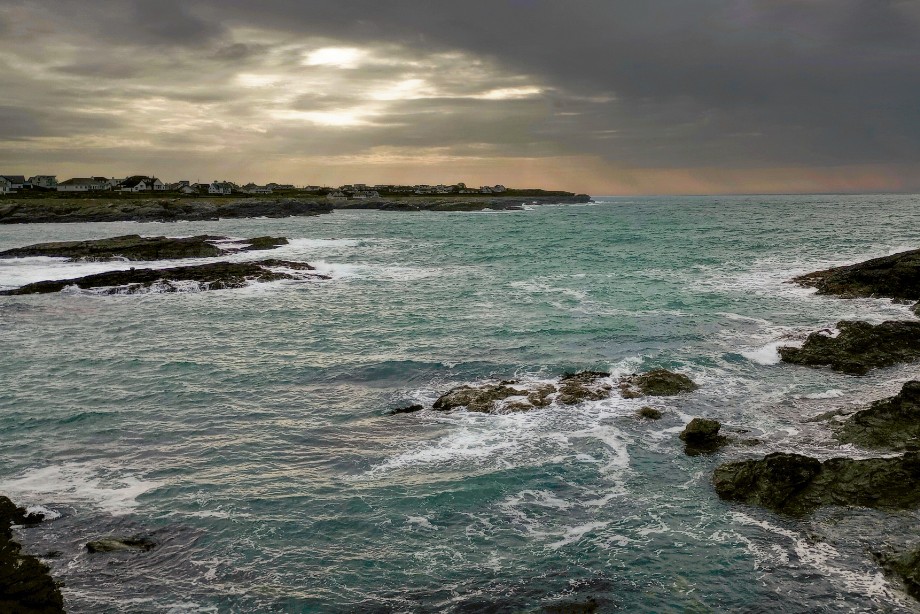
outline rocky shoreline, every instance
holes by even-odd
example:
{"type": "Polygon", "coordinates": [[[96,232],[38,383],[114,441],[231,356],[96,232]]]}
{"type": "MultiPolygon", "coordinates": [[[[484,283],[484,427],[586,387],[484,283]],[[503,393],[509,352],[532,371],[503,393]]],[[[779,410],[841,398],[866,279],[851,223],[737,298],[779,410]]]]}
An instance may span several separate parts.
{"type": "Polygon", "coordinates": [[[62,596],[59,587],[50,574],[49,568],[36,557],[22,553],[20,544],[13,540],[12,526],[33,526],[42,522],[44,518],[43,514],[29,513],[23,508],[17,506],[5,496],[0,496],[0,611],[5,612],[27,614],[55,614],[64,612],[62,596]]]}
{"type": "MultiPolygon", "coordinates": [[[[252,283],[285,280],[329,280],[328,276],[317,273],[309,263],[274,259],[250,262],[216,262],[197,265],[163,268],[131,268],[66,279],[41,281],[4,291],[0,291],[0,295],[45,294],[59,292],[67,288],[75,288],[101,294],[137,294],[155,291],[165,293],[242,288],[252,283]]],[[[285,237],[261,237],[237,240],[221,236],[202,235],[188,238],[144,237],[137,235],[127,235],[113,238],[84,241],[37,244],[0,252],[0,258],[10,258],[34,256],[62,257],[74,261],[138,260],[142,261],[157,260],[202,258],[227,255],[245,251],[268,250],[289,243],[285,237]]]]}
{"type": "Polygon", "coordinates": [[[140,222],[205,221],[262,217],[279,218],[328,214],[336,210],[375,210],[401,212],[434,211],[448,211],[521,210],[529,204],[574,204],[591,202],[591,196],[583,194],[573,195],[498,197],[413,197],[355,200],[331,200],[321,197],[289,198],[251,198],[231,199],[209,198],[121,198],[113,197],[61,199],[0,199],[0,224],[103,222],[133,221],[140,222]]]}

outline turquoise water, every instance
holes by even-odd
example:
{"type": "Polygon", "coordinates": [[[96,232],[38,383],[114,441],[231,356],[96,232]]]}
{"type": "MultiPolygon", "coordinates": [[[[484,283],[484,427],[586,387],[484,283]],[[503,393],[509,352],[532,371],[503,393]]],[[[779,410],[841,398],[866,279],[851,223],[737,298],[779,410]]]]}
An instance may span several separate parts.
{"type": "MultiPolygon", "coordinates": [[[[709,481],[717,463],[791,449],[824,458],[861,452],[834,444],[825,426],[805,418],[894,393],[917,366],[893,368],[862,378],[776,364],[775,348],[846,317],[875,321],[911,317],[907,307],[880,300],[836,301],[783,282],[795,274],[920,246],[920,196],[782,197],[601,199],[593,206],[537,206],[522,212],[442,213],[337,212],[320,217],[164,224],[49,224],[0,227],[0,249],[51,240],[87,239],[126,234],[288,236],[292,245],[242,258],[304,259],[332,275],[331,281],[279,282],[226,291],[100,297],[84,293],[0,298],[0,492],[61,517],[19,535],[32,553],[61,552],[49,561],[72,612],[540,612],[545,605],[594,597],[605,612],[866,612],[920,610],[883,576],[868,552],[915,536],[918,515],[830,509],[800,521],[717,500],[709,481]],[[534,382],[586,367],[624,374],[656,367],[681,370],[703,386],[694,394],[670,399],[601,401],[512,415],[438,414],[385,415],[393,407],[432,400],[456,384],[512,378],[534,382]],[[759,447],[732,446],[711,457],[685,457],[676,435],[693,416],[714,417],[765,442],[759,447]],[[82,543],[109,534],[151,533],[162,546],[142,555],[88,556],[82,543]],[[666,411],[659,422],[638,421],[633,413],[647,403],[666,411]]],[[[64,263],[47,257],[0,261],[0,288],[118,268],[123,263],[64,263]]]]}

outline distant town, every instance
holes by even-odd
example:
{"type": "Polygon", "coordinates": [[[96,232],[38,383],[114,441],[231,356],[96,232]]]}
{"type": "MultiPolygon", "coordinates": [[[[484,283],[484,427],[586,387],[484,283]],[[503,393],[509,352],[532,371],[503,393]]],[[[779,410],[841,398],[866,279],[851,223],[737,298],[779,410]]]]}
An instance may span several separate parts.
{"type": "Polygon", "coordinates": [[[279,192],[298,192],[324,196],[330,200],[358,200],[379,198],[384,195],[478,195],[504,194],[510,191],[503,185],[468,187],[463,183],[448,185],[404,185],[386,184],[369,185],[359,183],[342,185],[337,187],[270,183],[263,185],[252,183],[241,185],[228,181],[213,181],[209,183],[195,183],[185,180],[167,183],[156,177],[137,175],[124,178],[90,177],[72,178],[59,182],[55,175],[38,175],[27,178],[22,175],[0,175],[0,195],[17,194],[27,191],[77,193],[98,192],[139,193],[176,193],[186,195],[269,195],[279,192]]]}

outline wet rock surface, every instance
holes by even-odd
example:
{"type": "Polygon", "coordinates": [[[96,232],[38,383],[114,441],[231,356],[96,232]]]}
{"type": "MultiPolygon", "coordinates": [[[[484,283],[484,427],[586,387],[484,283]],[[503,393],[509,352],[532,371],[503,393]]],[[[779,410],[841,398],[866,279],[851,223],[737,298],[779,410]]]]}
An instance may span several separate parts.
{"type": "Polygon", "coordinates": [[[234,240],[224,236],[201,235],[190,237],[174,238],[161,236],[153,237],[143,237],[135,234],[95,240],[42,243],[7,250],[0,252],[0,258],[14,258],[39,256],[68,258],[72,261],[103,261],[117,259],[124,259],[134,261],[149,261],[173,259],[216,257],[239,251],[246,251],[271,249],[289,243],[285,237],[258,237],[251,239],[238,241],[233,247],[223,246],[219,242],[229,242],[234,240]]]}
{"type": "Polygon", "coordinates": [[[0,612],[28,614],[48,614],[64,612],[63,601],[59,588],[50,575],[49,568],[33,556],[22,554],[20,545],[13,540],[11,525],[35,525],[43,520],[42,514],[27,514],[23,508],[17,506],[8,498],[0,495],[0,612]]]}
{"type": "Polygon", "coordinates": [[[672,396],[696,390],[700,387],[687,376],[664,369],[656,369],[645,373],[632,375],[621,379],[619,386],[623,398],[636,398],[644,396],[672,396]]]}
{"type": "Polygon", "coordinates": [[[907,593],[920,601],[920,547],[906,552],[896,553],[876,554],[877,559],[887,573],[896,577],[903,583],[907,593]]]}
{"type": "Polygon", "coordinates": [[[819,294],[830,294],[848,298],[865,297],[886,297],[899,300],[920,300],[920,250],[912,250],[851,265],[813,272],[794,278],[794,282],[804,286],[817,288],[819,294]]]}
{"type": "Polygon", "coordinates": [[[692,456],[714,452],[729,442],[728,438],[719,434],[721,423],[715,420],[700,418],[693,418],[678,437],[685,443],[685,452],[692,456]]]}
{"type": "Polygon", "coordinates": [[[394,415],[410,413],[415,413],[423,410],[425,406],[418,404],[414,404],[408,406],[391,409],[388,413],[390,415],[394,415]]]}
{"type": "Polygon", "coordinates": [[[749,460],[724,464],[716,469],[713,479],[716,492],[722,499],[761,506],[774,512],[798,516],[807,514],[824,505],[857,506],[884,509],[912,509],[920,506],[920,453],[910,452],[898,457],[857,460],[846,458],[835,458],[822,462],[817,459],[797,454],[785,453],[774,453],[758,460],[749,460]]]}
{"type": "Polygon", "coordinates": [[[533,385],[524,384],[513,380],[477,386],[462,385],[451,390],[436,400],[432,408],[437,411],[448,411],[463,408],[473,412],[488,413],[512,413],[546,407],[556,402],[562,405],[573,405],[586,401],[608,398],[612,387],[608,382],[610,374],[605,372],[585,371],[577,373],[563,375],[556,384],[544,383],[533,385]]]}
{"type": "Polygon", "coordinates": [[[834,436],[842,443],[849,443],[866,448],[901,450],[920,450],[920,381],[906,382],[897,396],[873,402],[869,407],[850,416],[838,429],[834,436]]]}
{"type": "Polygon", "coordinates": [[[637,416],[643,418],[650,420],[658,420],[662,418],[663,412],[655,408],[648,406],[640,408],[637,412],[637,416]]]}
{"type": "Polygon", "coordinates": [[[327,279],[329,277],[314,273],[315,268],[306,263],[270,259],[256,262],[233,263],[221,262],[200,265],[157,269],[140,268],[102,273],[71,279],[37,282],[14,289],[0,292],[0,295],[16,295],[54,293],[69,287],[96,291],[101,294],[127,294],[140,293],[154,289],[161,292],[177,292],[183,290],[188,283],[197,284],[197,290],[213,290],[245,287],[251,283],[293,279],[327,279]]]}
{"type": "Polygon", "coordinates": [[[157,546],[156,542],[149,538],[144,536],[135,536],[133,537],[107,537],[88,542],[85,547],[89,553],[132,552],[130,551],[147,552],[153,549],[157,546]]]}
{"type": "Polygon", "coordinates": [[[889,321],[876,325],[858,321],[842,321],[837,324],[839,335],[833,336],[823,331],[810,334],[801,348],[781,347],[777,350],[784,362],[814,367],[827,366],[834,370],[853,375],[864,375],[871,370],[920,359],[920,321],[889,321]]]}

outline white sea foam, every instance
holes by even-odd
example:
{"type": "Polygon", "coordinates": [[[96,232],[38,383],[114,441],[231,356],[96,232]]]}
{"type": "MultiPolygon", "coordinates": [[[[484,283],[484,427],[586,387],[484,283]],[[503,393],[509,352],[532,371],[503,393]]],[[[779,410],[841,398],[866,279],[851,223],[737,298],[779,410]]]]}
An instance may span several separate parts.
{"type": "Polygon", "coordinates": [[[424,516],[407,516],[407,522],[425,529],[435,531],[439,530],[437,526],[432,525],[428,518],[424,516]]]}
{"type": "Polygon", "coordinates": [[[27,505],[26,510],[27,514],[37,513],[43,515],[45,520],[54,520],[59,518],[63,515],[61,513],[47,507],[40,505],[27,505]]]}
{"type": "MultiPolygon", "coordinates": [[[[755,526],[789,541],[788,550],[795,554],[799,563],[812,567],[824,576],[838,581],[849,591],[878,599],[880,598],[903,604],[900,594],[892,589],[880,570],[870,573],[860,572],[847,569],[837,561],[842,558],[839,552],[829,543],[812,541],[793,531],[776,526],[766,521],[755,519],[741,512],[732,512],[731,517],[741,525],[755,526]]],[[[741,538],[758,560],[758,566],[777,563],[784,564],[789,561],[789,555],[783,554],[787,549],[786,545],[774,544],[767,550],[756,546],[746,538],[741,538]]]]}
{"type": "Polygon", "coordinates": [[[774,365],[781,362],[781,358],[778,349],[780,346],[790,345],[790,341],[774,341],[756,349],[748,350],[740,352],[742,356],[755,363],[763,365],[774,365]]]}
{"type": "Polygon", "coordinates": [[[804,398],[809,399],[813,399],[817,400],[838,398],[845,395],[844,391],[839,389],[832,389],[817,393],[813,393],[804,395],[804,398]]]}
{"type": "Polygon", "coordinates": [[[547,545],[549,549],[558,549],[564,546],[578,541],[588,534],[599,529],[603,529],[611,523],[598,521],[572,527],[567,527],[560,539],[547,545]]]}
{"type": "Polygon", "coordinates": [[[88,503],[111,515],[122,515],[134,512],[139,504],[137,497],[160,486],[160,482],[142,479],[130,473],[113,474],[87,463],[70,463],[33,470],[19,477],[0,482],[0,489],[16,500],[23,501],[30,505],[45,505],[53,503],[88,503]]]}

